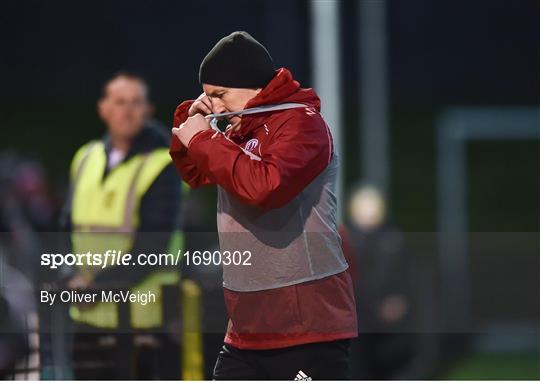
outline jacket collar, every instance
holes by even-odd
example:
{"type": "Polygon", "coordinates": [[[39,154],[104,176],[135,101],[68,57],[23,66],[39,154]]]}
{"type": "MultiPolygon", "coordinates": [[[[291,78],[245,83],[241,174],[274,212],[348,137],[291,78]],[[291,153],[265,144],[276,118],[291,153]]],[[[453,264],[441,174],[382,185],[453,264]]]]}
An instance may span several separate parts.
{"type": "MultiPolygon", "coordinates": [[[[146,153],[160,147],[168,147],[168,138],[164,126],[158,122],[153,120],[148,120],[138,134],[134,137],[127,154],[122,162],[123,162],[138,154],[146,153]]],[[[106,155],[109,156],[112,147],[110,135],[107,133],[103,138],[106,155]]]]}

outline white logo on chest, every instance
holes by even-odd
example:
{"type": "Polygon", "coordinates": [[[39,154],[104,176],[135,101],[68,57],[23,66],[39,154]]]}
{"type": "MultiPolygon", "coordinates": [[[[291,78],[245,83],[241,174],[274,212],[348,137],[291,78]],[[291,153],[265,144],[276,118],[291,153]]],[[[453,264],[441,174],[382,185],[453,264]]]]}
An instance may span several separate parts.
{"type": "Polygon", "coordinates": [[[245,150],[250,152],[257,147],[258,143],[258,139],[250,139],[245,145],[245,150]]]}

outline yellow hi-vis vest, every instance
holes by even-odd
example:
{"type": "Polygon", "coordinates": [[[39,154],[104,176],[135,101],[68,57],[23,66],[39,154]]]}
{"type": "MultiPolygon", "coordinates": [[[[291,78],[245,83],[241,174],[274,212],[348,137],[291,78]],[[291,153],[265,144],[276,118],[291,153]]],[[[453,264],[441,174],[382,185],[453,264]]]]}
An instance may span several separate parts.
{"type": "MultiPolygon", "coordinates": [[[[171,161],[167,148],[159,148],[144,154],[135,155],[112,169],[106,177],[103,176],[107,163],[104,143],[97,141],[93,141],[81,147],[74,157],[71,168],[72,192],[72,201],[71,218],[73,230],[71,238],[73,253],[104,253],[108,250],[122,251],[122,255],[130,252],[133,246],[134,234],[139,224],[139,207],[142,198],[156,178],[171,161]]],[[[153,272],[139,283],[130,289],[132,293],[152,291],[156,297],[155,303],[150,302],[145,305],[136,302],[130,303],[131,327],[138,329],[147,329],[159,327],[163,322],[163,317],[161,285],[178,284],[180,280],[179,271],[161,270],[153,272]]],[[[96,327],[112,329],[118,327],[118,306],[113,302],[99,302],[92,306],[82,309],[76,305],[71,306],[70,315],[75,321],[96,327]]],[[[81,267],[78,271],[91,280],[100,267],[81,267]]],[[[183,237],[178,232],[174,238],[176,249],[168,248],[175,253],[183,247],[183,237]]],[[[139,254],[131,254],[134,258],[139,254]]]]}

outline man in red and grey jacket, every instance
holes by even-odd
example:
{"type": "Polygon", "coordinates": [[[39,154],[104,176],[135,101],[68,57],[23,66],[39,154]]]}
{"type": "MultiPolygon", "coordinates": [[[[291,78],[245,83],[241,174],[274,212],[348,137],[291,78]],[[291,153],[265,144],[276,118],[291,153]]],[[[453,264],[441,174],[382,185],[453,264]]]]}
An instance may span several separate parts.
{"type": "Polygon", "coordinates": [[[336,207],[335,186],[338,165],[330,131],[320,113],[320,101],[313,89],[303,89],[286,68],[274,70],[272,59],[264,47],[246,32],[235,32],[220,40],[206,56],[200,66],[199,79],[205,92],[194,101],[185,101],[176,108],[170,154],[182,179],[192,186],[218,185],[217,220],[221,251],[249,251],[252,255],[247,265],[243,260],[239,265],[223,263],[223,286],[229,321],[226,336],[214,370],[214,379],[230,379],[346,379],[348,370],[349,339],[357,336],[356,310],[351,280],[341,248],[335,220],[336,207]],[[208,115],[226,113],[230,124],[223,133],[210,125],[208,115]]]}

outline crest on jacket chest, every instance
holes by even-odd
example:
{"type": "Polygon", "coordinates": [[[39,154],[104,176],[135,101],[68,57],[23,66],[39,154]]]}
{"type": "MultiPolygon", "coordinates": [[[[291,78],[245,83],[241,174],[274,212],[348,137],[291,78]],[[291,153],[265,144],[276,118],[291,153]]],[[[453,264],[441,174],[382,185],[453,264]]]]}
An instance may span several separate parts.
{"type": "Polygon", "coordinates": [[[259,127],[253,132],[247,136],[236,136],[236,141],[239,145],[243,147],[244,150],[250,152],[258,150],[260,154],[260,147],[261,141],[265,141],[264,140],[269,134],[269,129],[266,123],[259,127]]]}
{"type": "Polygon", "coordinates": [[[246,150],[250,152],[254,150],[258,145],[259,143],[258,139],[254,138],[248,140],[245,145],[244,147],[245,149],[246,150]]]}

